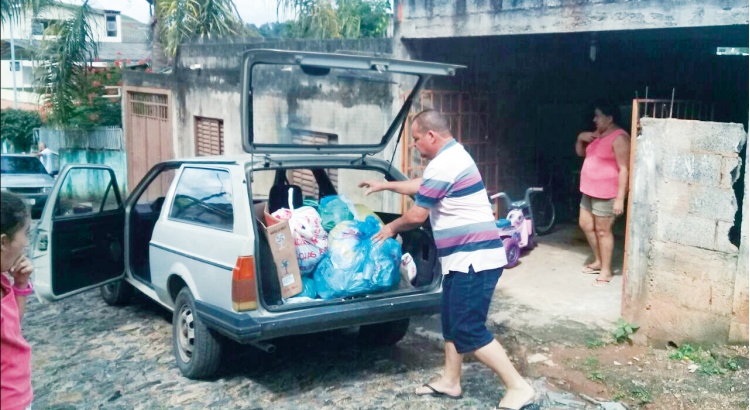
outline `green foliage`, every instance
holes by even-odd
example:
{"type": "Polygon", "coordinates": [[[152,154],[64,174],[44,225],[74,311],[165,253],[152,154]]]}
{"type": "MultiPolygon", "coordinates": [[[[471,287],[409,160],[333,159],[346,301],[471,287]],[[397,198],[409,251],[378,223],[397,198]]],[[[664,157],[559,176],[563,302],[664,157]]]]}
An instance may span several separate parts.
{"type": "Polygon", "coordinates": [[[605,379],[604,375],[597,371],[593,371],[586,377],[590,380],[597,382],[603,382],[605,379]]]}
{"type": "Polygon", "coordinates": [[[598,365],[599,364],[598,359],[597,359],[594,357],[588,357],[586,360],[586,365],[590,367],[594,367],[598,365]]]}
{"type": "Polygon", "coordinates": [[[155,0],[155,11],[159,33],[159,39],[167,56],[174,58],[179,45],[190,39],[203,38],[211,39],[246,34],[244,26],[232,0],[155,0]]]}
{"type": "Polygon", "coordinates": [[[47,28],[38,57],[41,63],[37,69],[37,91],[42,97],[48,112],[48,121],[55,125],[62,126],[66,125],[74,115],[74,103],[86,86],[86,70],[79,66],[81,62],[92,61],[97,49],[89,22],[91,11],[87,0],[82,5],[76,9],[71,19],[62,21],[47,28]]]}
{"type": "Polygon", "coordinates": [[[669,356],[670,359],[677,360],[684,360],[692,362],[699,366],[698,373],[706,375],[723,375],[727,373],[727,370],[731,371],[735,371],[739,369],[738,363],[734,360],[705,350],[700,346],[694,347],[689,344],[683,344],[669,356]]]}
{"type": "Polygon", "coordinates": [[[33,129],[42,126],[41,118],[38,112],[34,111],[29,111],[10,109],[0,110],[0,129],[2,129],[2,139],[6,139],[10,141],[18,152],[28,152],[33,144],[33,129]]]}
{"type": "Polygon", "coordinates": [[[298,18],[291,22],[282,35],[289,38],[315,38],[319,39],[338,38],[371,38],[386,37],[391,7],[389,0],[277,0],[278,7],[292,10],[298,18]]]}
{"type": "Polygon", "coordinates": [[[636,387],[631,390],[631,397],[639,403],[637,404],[644,405],[653,402],[653,393],[648,388],[642,387],[636,387]]]}
{"type": "Polygon", "coordinates": [[[4,24],[11,21],[15,23],[20,22],[22,17],[29,13],[36,15],[45,8],[54,3],[54,0],[0,0],[0,12],[1,22],[4,24]]]}
{"type": "Polygon", "coordinates": [[[620,318],[617,323],[616,328],[613,332],[612,335],[615,341],[619,343],[627,342],[632,344],[632,335],[639,329],[639,325],[635,324],[631,324],[620,318]]]}
{"type": "Polygon", "coordinates": [[[607,342],[601,339],[588,339],[586,342],[587,348],[592,349],[594,349],[606,346],[607,342]]]}
{"type": "Polygon", "coordinates": [[[291,28],[291,22],[272,22],[270,23],[266,23],[260,26],[259,31],[260,35],[265,38],[274,39],[279,39],[288,38],[291,28]]]}

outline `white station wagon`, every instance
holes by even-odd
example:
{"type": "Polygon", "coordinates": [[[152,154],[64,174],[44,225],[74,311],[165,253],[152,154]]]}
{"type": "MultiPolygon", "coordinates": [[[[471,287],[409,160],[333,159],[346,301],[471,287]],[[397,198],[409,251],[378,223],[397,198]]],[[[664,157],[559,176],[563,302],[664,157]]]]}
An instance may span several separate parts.
{"type": "Polygon", "coordinates": [[[418,268],[414,283],[389,291],[328,300],[315,299],[294,303],[282,298],[276,267],[258,213],[280,184],[300,190],[306,199],[318,200],[326,196],[345,194],[354,202],[364,204],[386,223],[399,216],[402,198],[391,192],[382,192],[366,196],[356,183],[364,179],[406,180],[389,162],[372,156],[383,151],[389,142],[402,134],[412,102],[431,75],[453,75],[459,66],[348,55],[269,50],[249,50],[244,57],[242,85],[242,122],[244,155],[179,159],[162,162],[152,168],[126,199],[121,197],[113,170],[103,165],[67,165],[60,173],[35,232],[31,250],[35,268],[34,286],[41,300],[54,301],[100,286],[103,299],[110,305],[126,304],[135,289],[173,312],[173,348],[178,367],[187,378],[207,378],[218,371],[222,351],[238,341],[272,352],[274,338],[359,326],[362,341],[394,345],[406,334],[410,316],[439,313],[442,276],[429,224],[398,235],[404,253],[410,253],[418,268]],[[393,94],[406,90],[403,106],[394,106],[393,94]]]}

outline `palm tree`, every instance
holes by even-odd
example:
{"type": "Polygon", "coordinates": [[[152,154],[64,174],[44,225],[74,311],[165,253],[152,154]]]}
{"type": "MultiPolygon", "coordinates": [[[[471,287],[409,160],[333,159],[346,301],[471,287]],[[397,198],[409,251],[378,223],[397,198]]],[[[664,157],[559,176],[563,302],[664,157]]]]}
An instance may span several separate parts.
{"type": "Polygon", "coordinates": [[[53,3],[53,0],[0,0],[0,21],[4,24],[11,21],[18,22],[28,11],[35,15],[37,14],[43,9],[53,3]]]}
{"type": "Polygon", "coordinates": [[[211,39],[238,35],[244,32],[243,24],[233,0],[147,0],[153,7],[153,18],[151,26],[152,38],[152,65],[158,70],[165,67],[167,62],[174,59],[179,45],[191,39],[204,38],[211,39]]]}
{"type": "Polygon", "coordinates": [[[299,38],[343,38],[384,37],[387,30],[390,7],[390,0],[277,0],[277,10],[283,9],[290,10],[298,17],[291,25],[289,36],[299,38]]]}
{"type": "Polygon", "coordinates": [[[82,98],[81,94],[86,87],[86,63],[93,60],[97,52],[97,45],[95,41],[90,23],[91,9],[88,5],[88,0],[84,0],[83,4],[74,10],[72,18],[50,25],[45,32],[45,37],[38,53],[37,58],[40,63],[37,69],[37,90],[48,109],[50,123],[60,126],[65,126],[71,118],[77,100],[82,98]]]}

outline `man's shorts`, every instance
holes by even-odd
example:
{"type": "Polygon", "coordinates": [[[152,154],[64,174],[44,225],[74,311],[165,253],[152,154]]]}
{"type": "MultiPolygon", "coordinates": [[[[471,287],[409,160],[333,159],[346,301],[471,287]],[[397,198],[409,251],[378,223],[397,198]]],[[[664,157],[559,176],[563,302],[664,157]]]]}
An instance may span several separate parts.
{"type": "Polygon", "coordinates": [[[615,199],[601,199],[592,197],[582,193],[582,197],[580,207],[585,209],[589,211],[594,215],[600,217],[613,217],[613,207],[615,199]]]}
{"type": "Polygon", "coordinates": [[[442,311],[441,317],[443,337],[447,341],[453,342],[458,353],[469,353],[485,346],[494,340],[494,336],[486,327],[487,316],[491,300],[498,280],[502,273],[502,268],[493,269],[476,272],[471,265],[468,273],[451,271],[443,278],[442,311]]]}

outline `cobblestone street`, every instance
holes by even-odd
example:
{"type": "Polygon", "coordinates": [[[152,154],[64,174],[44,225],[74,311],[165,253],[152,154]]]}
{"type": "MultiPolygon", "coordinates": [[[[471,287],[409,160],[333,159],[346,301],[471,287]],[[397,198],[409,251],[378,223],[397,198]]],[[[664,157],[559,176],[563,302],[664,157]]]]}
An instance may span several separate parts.
{"type": "Polygon", "coordinates": [[[171,344],[171,313],[142,297],[135,297],[131,305],[123,308],[110,307],[101,300],[97,289],[56,303],[40,304],[35,298],[31,298],[24,321],[24,332],[33,349],[34,409],[128,409],[175,408],[179,409],[330,408],[413,408],[493,408],[503,394],[497,377],[480,363],[467,358],[464,365],[464,398],[458,401],[414,396],[413,388],[440,374],[443,356],[441,343],[435,332],[425,331],[413,322],[409,334],[394,348],[365,348],[357,345],[355,332],[343,331],[289,338],[278,341],[276,354],[266,354],[252,347],[229,343],[225,362],[216,381],[195,381],[182,377],[175,365],[171,344]]]}

